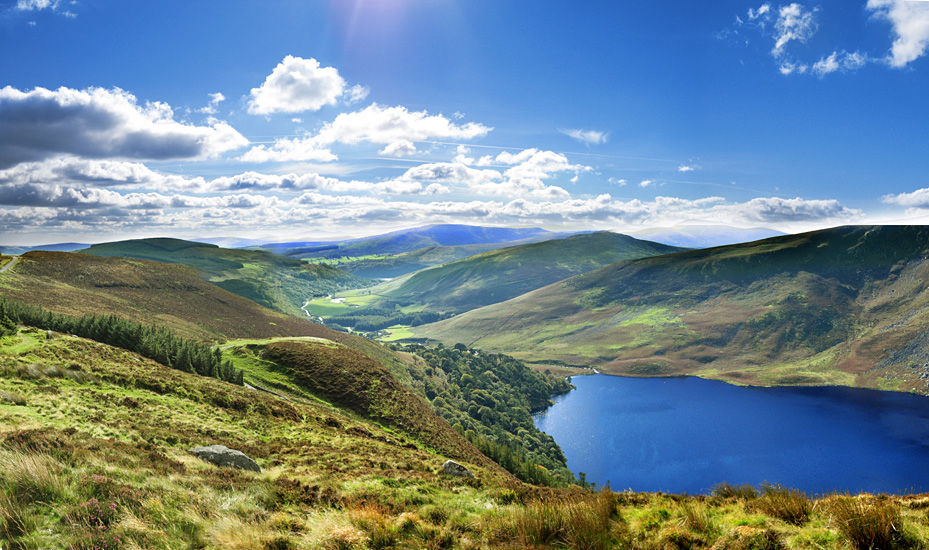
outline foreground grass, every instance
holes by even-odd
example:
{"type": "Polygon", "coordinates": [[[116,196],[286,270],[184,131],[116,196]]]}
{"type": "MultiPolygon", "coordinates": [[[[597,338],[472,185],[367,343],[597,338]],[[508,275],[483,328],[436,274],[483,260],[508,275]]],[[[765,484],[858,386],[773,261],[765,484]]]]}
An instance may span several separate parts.
{"type": "MultiPolygon", "coordinates": [[[[179,548],[284,549],[557,549],[803,548],[810,549],[923,548],[929,541],[929,496],[834,495],[816,498],[780,487],[719,486],[713,495],[697,496],[539,489],[517,482],[499,471],[468,463],[478,480],[459,480],[440,473],[444,456],[428,450],[428,442],[412,440],[329,404],[303,399],[287,401],[265,393],[171,370],[127,352],[85,340],[25,330],[0,342],[0,549],[175,549],[179,548]],[[217,443],[240,449],[259,461],[261,473],[216,468],[187,454],[189,447],[217,443]]],[[[248,366],[251,374],[275,380],[257,361],[248,366]]]]}

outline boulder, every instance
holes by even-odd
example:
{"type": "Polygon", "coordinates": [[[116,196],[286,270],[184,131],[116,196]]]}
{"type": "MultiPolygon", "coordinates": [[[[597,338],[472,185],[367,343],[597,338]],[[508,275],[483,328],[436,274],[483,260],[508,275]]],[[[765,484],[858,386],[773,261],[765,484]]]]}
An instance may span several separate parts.
{"type": "Polygon", "coordinates": [[[251,471],[260,472],[261,470],[257,463],[252,459],[240,451],[231,449],[221,445],[212,445],[190,449],[189,452],[202,460],[206,461],[221,467],[232,467],[251,471]]]}
{"type": "Polygon", "coordinates": [[[464,466],[452,460],[447,460],[442,467],[446,474],[458,477],[474,478],[475,476],[464,466]]]}

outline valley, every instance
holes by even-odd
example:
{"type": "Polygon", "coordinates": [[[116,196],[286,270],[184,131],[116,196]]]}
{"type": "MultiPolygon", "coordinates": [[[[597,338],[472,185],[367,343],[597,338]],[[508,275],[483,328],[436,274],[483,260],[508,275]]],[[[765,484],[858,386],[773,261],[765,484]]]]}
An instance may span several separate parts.
{"type": "Polygon", "coordinates": [[[843,529],[838,514],[882,514],[903,527],[888,536],[903,548],[929,541],[922,496],[883,497],[881,508],[847,509],[856,500],[828,494],[814,496],[771,484],[701,485],[704,495],[693,497],[652,492],[592,491],[585,473],[571,471],[559,442],[538,428],[532,418],[573,387],[563,376],[593,371],[641,377],[692,375],[743,385],[839,385],[922,392],[924,354],[918,335],[927,329],[925,287],[929,234],[917,227],[849,227],[692,251],[600,231],[506,246],[406,274],[376,286],[340,291],[334,285],[371,284],[332,267],[319,271],[303,260],[279,260],[267,252],[226,249],[189,241],[150,239],[97,245],[84,252],[26,251],[0,275],[0,461],[0,540],[13,547],[394,548],[654,548],[679,540],[702,546],[743,544],[759,536],[781,547],[840,547],[858,540],[843,529]],[[382,342],[315,323],[286,305],[302,295],[307,313],[337,320],[420,315],[417,325],[396,330],[382,342]],[[187,452],[200,445],[224,445],[244,452],[261,467],[258,473],[215,468],[187,452]],[[257,287],[274,280],[278,299],[259,304],[238,286],[213,284],[238,279],[257,287]],[[445,460],[457,461],[476,477],[456,479],[443,471],[445,460]],[[806,513],[796,520],[779,506],[786,498],[806,513]],[[561,525],[549,534],[536,521],[561,525]],[[314,302],[306,292],[326,293],[314,302]]]}

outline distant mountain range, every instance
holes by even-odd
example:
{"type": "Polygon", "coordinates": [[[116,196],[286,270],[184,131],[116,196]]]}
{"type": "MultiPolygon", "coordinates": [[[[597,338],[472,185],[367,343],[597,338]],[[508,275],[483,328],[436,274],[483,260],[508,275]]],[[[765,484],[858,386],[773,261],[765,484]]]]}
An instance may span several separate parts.
{"type": "Polygon", "coordinates": [[[660,227],[631,232],[629,234],[636,237],[669,245],[690,248],[705,248],[735,244],[754,241],[772,237],[784,235],[784,233],[774,230],[765,228],[740,228],[731,226],[715,224],[682,224],[669,227],[660,227]]]}
{"type": "Polygon", "coordinates": [[[529,361],[558,361],[575,365],[592,365],[608,373],[630,375],[662,375],[693,374],[735,382],[765,385],[800,384],[839,384],[926,392],[929,368],[929,227],[919,226],[841,227],[754,242],[620,262],[444,321],[414,329],[414,334],[452,344],[458,342],[489,350],[502,350],[529,361]]]}

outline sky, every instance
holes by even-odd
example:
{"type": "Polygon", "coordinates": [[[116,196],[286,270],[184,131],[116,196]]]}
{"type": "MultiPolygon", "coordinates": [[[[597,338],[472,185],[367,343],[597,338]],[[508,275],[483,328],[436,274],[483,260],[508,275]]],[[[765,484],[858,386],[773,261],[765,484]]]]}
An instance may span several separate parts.
{"type": "Polygon", "coordinates": [[[684,223],[708,223],[796,232],[845,224],[929,222],[929,0],[714,1],[364,0],[159,0],[0,0],[0,245],[29,245],[160,236],[187,238],[234,237],[284,241],[359,236],[436,223],[629,232],[684,223]]]}

